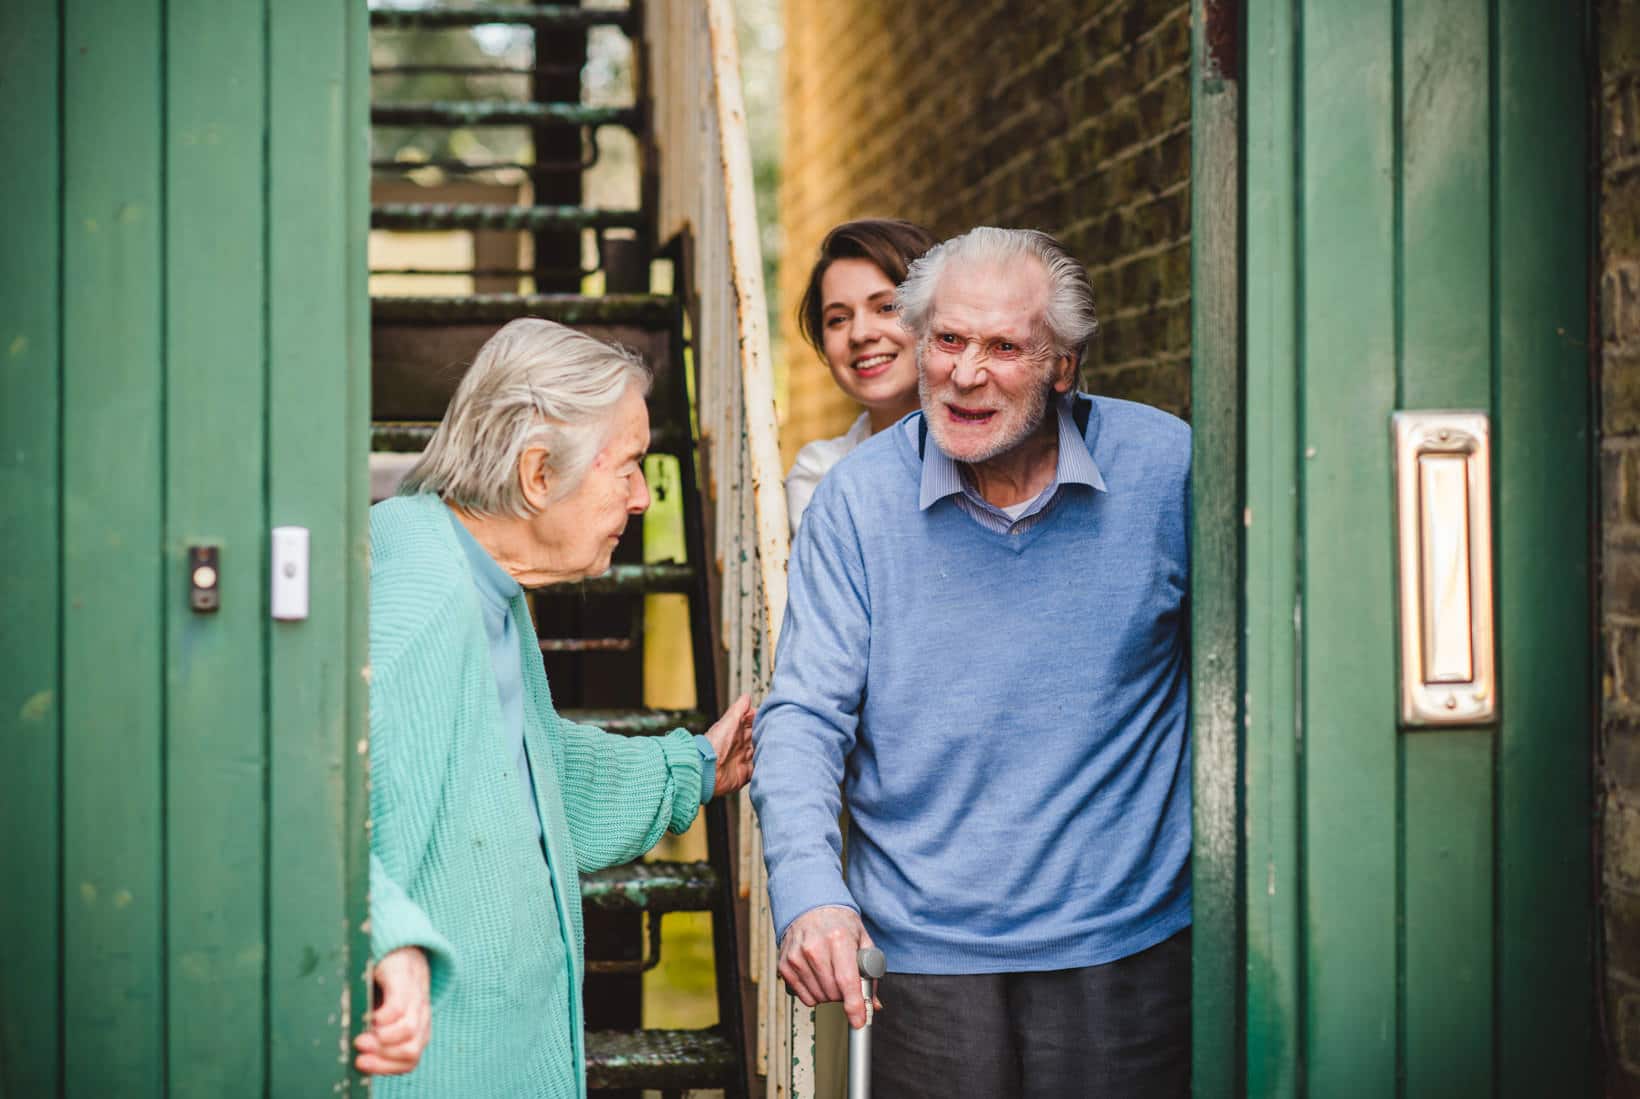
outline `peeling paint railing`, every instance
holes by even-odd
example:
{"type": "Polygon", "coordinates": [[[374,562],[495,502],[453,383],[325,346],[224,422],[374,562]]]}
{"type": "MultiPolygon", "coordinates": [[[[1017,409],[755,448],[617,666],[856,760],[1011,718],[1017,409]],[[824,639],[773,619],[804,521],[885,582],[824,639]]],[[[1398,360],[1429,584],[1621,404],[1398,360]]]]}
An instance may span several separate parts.
{"type": "MultiPolygon", "coordinates": [[[[658,194],[658,238],[682,238],[679,288],[689,303],[699,406],[701,466],[713,526],[709,532],[721,593],[718,609],[729,697],[746,690],[759,699],[767,686],[786,596],[787,529],[752,172],[731,1],[727,0],[652,0],[645,4],[645,44],[658,194]]],[[[755,1047],[749,1051],[772,1099],[808,1099],[813,1093],[813,1016],[788,995],[777,974],[760,834],[748,798],[740,796],[738,886],[747,903],[749,955],[745,969],[757,988],[755,1047]]]]}

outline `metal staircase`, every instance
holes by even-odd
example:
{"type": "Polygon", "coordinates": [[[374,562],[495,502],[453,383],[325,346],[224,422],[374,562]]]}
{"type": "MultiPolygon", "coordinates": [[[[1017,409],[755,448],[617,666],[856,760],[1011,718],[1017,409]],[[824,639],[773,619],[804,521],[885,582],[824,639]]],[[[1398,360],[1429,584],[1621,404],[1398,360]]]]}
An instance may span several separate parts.
{"type": "MultiPolygon", "coordinates": [[[[549,318],[635,349],[655,368],[651,452],[677,456],[687,561],[644,562],[642,522],[630,525],[610,573],[565,590],[535,592],[532,605],[553,695],[567,718],[629,736],[658,735],[681,725],[699,733],[719,710],[701,495],[696,486],[698,433],[686,371],[684,308],[676,296],[649,292],[656,229],[649,209],[595,209],[582,204],[582,176],[600,157],[599,127],[624,128],[646,146],[641,97],[631,107],[582,104],[580,71],[593,28],[617,28],[637,45],[643,20],[637,8],[498,5],[371,10],[371,28],[404,43],[411,34],[513,35],[495,57],[391,57],[373,68],[372,126],[429,138],[434,152],[411,160],[373,154],[372,229],[408,233],[465,232],[475,242],[464,267],[418,261],[372,270],[393,279],[393,293],[372,294],[373,451],[411,454],[423,447],[472,355],[497,327],[520,316],[549,318]],[[689,599],[696,696],[693,710],[653,710],[642,706],[644,595],[681,592],[689,599]],[[456,131],[509,132],[505,153],[463,154],[456,131]],[[417,84],[439,86],[441,96],[419,101],[403,92],[417,84]],[[449,275],[470,280],[471,292],[448,293],[449,275]],[[442,286],[438,293],[402,292],[419,280],[442,286]],[[510,191],[514,201],[477,201],[510,191]]],[[[607,1094],[720,1088],[729,1097],[745,1096],[748,1078],[735,933],[729,809],[717,800],[705,809],[709,858],[700,862],[639,862],[582,876],[587,940],[588,1085],[607,1094]],[[641,972],[659,963],[664,914],[705,910],[712,918],[719,1023],[703,1030],[641,1030],[641,972]]]]}

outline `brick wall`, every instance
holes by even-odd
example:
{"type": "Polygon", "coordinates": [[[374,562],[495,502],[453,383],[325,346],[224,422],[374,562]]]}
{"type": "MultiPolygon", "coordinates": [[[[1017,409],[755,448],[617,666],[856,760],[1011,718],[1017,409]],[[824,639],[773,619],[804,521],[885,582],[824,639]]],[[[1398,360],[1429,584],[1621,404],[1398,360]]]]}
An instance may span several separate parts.
{"type": "Polygon", "coordinates": [[[1101,321],[1084,380],[1097,392],[1145,401],[1187,415],[1189,399],[1189,0],[1043,0],[1024,9],[1003,0],[979,0],[959,7],[933,0],[786,0],[785,125],[781,192],[783,339],[789,382],[783,446],[787,460],[809,439],[839,433],[857,413],[798,335],[792,315],[819,240],[835,222],[868,215],[907,217],[946,237],[979,223],[1040,228],[1058,235],[1090,269],[1101,321]]]}
{"type": "Polygon", "coordinates": [[[1602,431],[1602,579],[1601,614],[1604,651],[1604,691],[1598,783],[1601,799],[1606,1032],[1609,1095],[1640,1097],[1640,4],[1629,0],[1599,0],[1599,136],[1601,159],[1599,240],[1602,431]]]}

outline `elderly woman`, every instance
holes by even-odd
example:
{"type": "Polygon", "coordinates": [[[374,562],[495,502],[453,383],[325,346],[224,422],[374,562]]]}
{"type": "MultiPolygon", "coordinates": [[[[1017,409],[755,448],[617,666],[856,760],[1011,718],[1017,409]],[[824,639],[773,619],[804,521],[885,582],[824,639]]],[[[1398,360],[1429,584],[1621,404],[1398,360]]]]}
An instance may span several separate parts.
{"type": "Polygon", "coordinates": [[[584,1094],[581,909],[577,875],[643,855],[667,831],[682,832],[708,798],[740,788],[751,774],[751,710],[744,696],[701,738],[680,729],[660,738],[626,738],[566,721],[554,710],[523,588],[578,581],[606,571],[623,528],[650,503],[641,463],[648,445],[647,368],[632,355],[560,325],[534,319],[508,323],[482,348],[400,496],[373,507],[370,527],[371,935],[379,1002],[368,1030],[356,1039],[358,1069],[378,1076],[378,1096],[571,1097],[584,1094]]]}

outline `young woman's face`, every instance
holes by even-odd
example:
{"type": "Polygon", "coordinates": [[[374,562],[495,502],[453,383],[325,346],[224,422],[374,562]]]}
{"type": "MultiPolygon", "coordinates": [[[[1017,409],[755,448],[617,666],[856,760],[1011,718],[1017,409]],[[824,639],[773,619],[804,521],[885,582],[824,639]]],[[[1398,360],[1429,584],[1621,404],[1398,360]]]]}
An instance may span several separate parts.
{"type": "Polygon", "coordinates": [[[900,325],[894,303],[895,284],[870,259],[850,258],[833,261],[821,280],[823,355],[839,388],[871,412],[900,414],[916,406],[917,375],[912,338],[900,325]]]}

